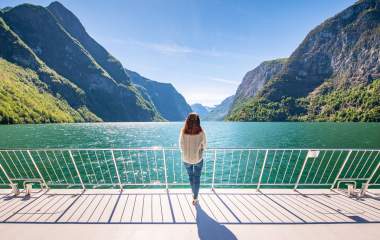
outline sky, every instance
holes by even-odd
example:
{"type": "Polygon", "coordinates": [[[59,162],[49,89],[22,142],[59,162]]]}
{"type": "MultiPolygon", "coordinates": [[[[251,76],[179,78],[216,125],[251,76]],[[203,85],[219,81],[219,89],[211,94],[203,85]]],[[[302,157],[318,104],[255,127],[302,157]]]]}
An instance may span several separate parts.
{"type": "MultiPolygon", "coordinates": [[[[302,41],[308,32],[328,18],[333,16],[355,2],[354,0],[90,0],[59,0],[78,17],[90,35],[103,46],[127,68],[155,81],[172,83],[190,104],[199,103],[209,106],[218,104],[227,97],[234,94],[244,75],[265,60],[288,57],[302,41]]],[[[0,0],[0,8],[26,3],[46,6],[52,1],[44,0],[0,0]]]]}

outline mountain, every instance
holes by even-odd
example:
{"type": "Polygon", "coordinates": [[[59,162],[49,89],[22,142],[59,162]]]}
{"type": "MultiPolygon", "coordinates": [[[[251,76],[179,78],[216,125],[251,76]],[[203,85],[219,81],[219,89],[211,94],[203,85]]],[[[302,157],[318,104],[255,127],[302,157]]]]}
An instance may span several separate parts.
{"type": "Polygon", "coordinates": [[[198,115],[202,118],[206,117],[211,110],[212,108],[205,106],[203,106],[203,105],[199,103],[194,103],[196,104],[192,104],[191,107],[192,111],[198,113],[198,115]]]}
{"type": "Polygon", "coordinates": [[[148,79],[135,72],[125,69],[126,72],[132,82],[140,91],[145,99],[152,102],[159,113],[166,119],[170,121],[183,121],[192,110],[182,95],[174,88],[172,84],[168,83],[162,83],[148,79]]]}
{"type": "MultiPolygon", "coordinates": [[[[0,115],[3,123],[42,122],[49,122],[57,120],[57,122],[63,122],[63,119],[51,118],[47,118],[45,113],[51,111],[40,105],[39,111],[33,113],[33,117],[28,117],[27,112],[20,111],[19,109],[29,109],[31,106],[26,102],[42,102],[37,99],[28,99],[31,101],[21,101],[21,96],[18,96],[18,92],[13,92],[16,96],[9,99],[10,89],[20,90],[23,89],[30,89],[32,83],[39,91],[48,94],[52,103],[53,99],[57,105],[61,105],[66,101],[70,107],[68,107],[68,115],[76,116],[70,120],[79,121],[99,121],[101,120],[86,108],[86,97],[83,91],[74,84],[51,69],[37,57],[33,51],[13,32],[0,16],[0,60],[2,61],[1,72],[3,77],[0,92],[0,99],[3,99],[0,103],[0,115]],[[14,85],[11,86],[10,78],[15,80],[14,85]],[[18,84],[19,88],[15,88],[18,84]]],[[[29,96],[37,96],[31,92],[29,96]]],[[[20,95],[23,92],[19,91],[20,95]]]]}
{"type": "Polygon", "coordinates": [[[160,115],[156,112],[151,104],[146,101],[132,84],[120,84],[114,80],[111,76],[94,58],[89,51],[60,24],[52,13],[46,8],[28,4],[22,4],[2,13],[2,17],[9,27],[33,52],[40,59],[50,68],[74,84],[82,90],[86,99],[85,106],[92,112],[105,121],[145,121],[161,119],[160,115]]]}
{"type": "Polygon", "coordinates": [[[55,17],[59,23],[73,38],[77,39],[80,43],[91,55],[94,59],[115,81],[119,83],[123,83],[126,85],[130,85],[130,80],[127,75],[121,63],[114,57],[104,48],[98,43],[88,34],[78,18],[70,11],[66,8],[59,2],[52,2],[47,8],[55,17]]]}
{"type": "Polygon", "coordinates": [[[217,105],[213,108],[208,113],[205,117],[204,120],[213,121],[222,121],[228,114],[231,108],[235,98],[235,95],[231,95],[233,96],[228,97],[222,101],[219,105],[217,105]]]}
{"type": "Polygon", "coordinates": [[[378,86],[380,75],[380,0],[361,0],[335,16],[325,21],[310,32],[288,59],[280,71],[271,77],[255,95],[234,106],[228,117],[229,120],[244,121],[287,121],[291,120],[300,121],[308,120],[323,121],[380,121],[380,94],[378,86]]]}
{"type": "Polygon", "coordinates": [[[266,83],[282,70],[287,60],[286,57],[282,59],[278,59],[267,61],[265,61],[258,66],[254,69],[246,73],[243,79],[241,84],[239,85],[235,95],[234,102],[234,106],[240,102],[250,98],[255,97],[258,92],[261,91],[266,83]]]}
{"type": "Polygon", "coordinates": [[[176,121],[183,120],[191,110],[185,99],[176,90],[171,84],[161,83],[145,78],[135,72],[125,69],[119,61],[110,54],[88,34],[83,26],[75,15],[58,2],[53,2],[47,7],[50,11],[72,36],[80,41],[81,43],[89,52],[99,64],[102,67],[107,71],[114,80],[120,84],[130,85],[132,80],[133,85],[140,90],[142,95],[147,102],[154,106],[157,111],[167,120],[172,121],[176,121]]]}
{"type": "MultiPolygon", "coordinates": [[[[132,82],[122,64],[88,34],[78,18],[70,11],[58,2],[53,2],[47,7],[25,4],[10,8],[5,8],[0,11],[0,57],[3,62],[13,73],[8,72],[7,76],[25,76],[29,74],[15,74],[20,72],[32,70],[33,80],[27,84],[35,84],[37,88],[52,97],[56,104],[61,105],[64,101],[68,106],[68,114],[75,116],[67,121],[147,121],[182,120],[191,109],[183,98],[171,84],[163,84],[140,77],[140,85],[132,82]]],[[[42,115],[24,122],[65,122],[61,119],[55,118],[49,120],[42,115]]],[[[23,118],[13,115],[14,121],[3,111],[0,116],[8,122],[23,122],[23,118]]],[[[26,79],[16,79],[17,83],[26,79]]],[[[11,107],[11,102],[6,106],[11,107]]],[[[15,108],[18,103],[14,102],[15,108]]],[[[21,111],[18,115],[22,115],[21,111]]]]}

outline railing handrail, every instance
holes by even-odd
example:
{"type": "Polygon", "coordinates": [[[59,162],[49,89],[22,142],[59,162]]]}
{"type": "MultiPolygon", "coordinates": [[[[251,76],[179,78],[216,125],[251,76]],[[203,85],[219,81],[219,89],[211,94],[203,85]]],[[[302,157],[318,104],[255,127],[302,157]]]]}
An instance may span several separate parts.
{"type": "MultiPolygon", "coordinates": [[[[73,151],[82,150],[86,151],[99,150],[99,151],[106,150],[114,150],[118,151],[123,150],[123,151],[130,150],[136,151],[141,150],[179,150],[181,147],[169,147],[153,146],[151,147],[133,147],[119,148],[105,147],[99,148],[95,147],[91,148],[67,148],[69,147],[59,148],[55,147],[53,148],[48,147],[44,148],[39,147],[37,148],[0,148],[0,151],[11,151],[15,150],[20,151],[28,151],[26,150],[35,151],[53,151],[51,150],[60,151],[73,151]]],[[[238,147],[240,148],[232,147],[207,147],[206,151],[207,150],[258,150],[262,151],[269,150],[275,150],[279,151],[286,150],[308,150],[331,151],[333,150],[338,151],[342,150],[349,151],[349,150],[356,151],[380,151],[380,148],[321,148],[317,147],[293,148],[289,147],[283,148],[266,148],[244,147],[238,147]]]]}

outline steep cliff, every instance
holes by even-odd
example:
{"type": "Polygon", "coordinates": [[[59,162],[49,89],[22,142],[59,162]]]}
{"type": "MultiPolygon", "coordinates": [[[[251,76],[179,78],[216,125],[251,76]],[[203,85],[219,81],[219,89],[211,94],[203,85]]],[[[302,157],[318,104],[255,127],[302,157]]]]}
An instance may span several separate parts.
{"type": "Polygon", "coordinates": [[[247,99],[256,96],[258,92],[262,90],[265,84],[283,69],[287,59],[277,59],[275,60],[265,61],[258,66],[254,69],[246,73],[243,79],[236,92],[234,102],[235,104],[239,102],[247,99]]]}
{"type": "MultiPolygon", "coordinates": [[[[373,83],[380,75],[380,0],[363,0],[356,3],[335,16],[327,20],[309,33],[297,49],[292,53],[279,73],[273,76],[255,96],[243,102],[237,107],[235,107],[229,116],[229,120],[257,121],[316,120],[332,120],[349,121],[353,120],[377,121],[376,114],[370,114],[373,118],[363,117],[366,113],[357,110],[362,109],[366,102],[352,106],[354,110],[342,117],[338,118],[334,117],[342,106],[335,106],[336,111],[324,111],[325,108],[331,108],[331,102],[327,103],[323,99],[337,91],[341,97],[347,94],[352,94],[352,87],[362,86],[363,91],[376,88],[365,88],[373,83]]],[[[375,96],[378,92],[369,91],[375,96]]]]}

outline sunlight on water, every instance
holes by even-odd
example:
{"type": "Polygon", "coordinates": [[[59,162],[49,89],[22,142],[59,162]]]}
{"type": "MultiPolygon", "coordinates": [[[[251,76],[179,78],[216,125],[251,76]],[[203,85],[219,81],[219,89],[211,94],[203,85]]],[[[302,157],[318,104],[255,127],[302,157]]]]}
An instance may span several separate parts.
{"type": "MultiPolygon", "coordinates": [[[[380,124],[376,123],[253,123],[231,122],[204,122],[203,126],[207,135],[209,147],[222,147],[239,148],[243,147],[262,148],[339,148],[380,148],[380,124]]],[[[154,123],[149,122],[147,123],[96,123],[72,124],[26,125],[0,125],[0,148],[30,148],[61,147],[80,148],[91,147],[118,148],[141,147],[178,147],[178,133],[183,124],[179,122],[154,123]]]]}

